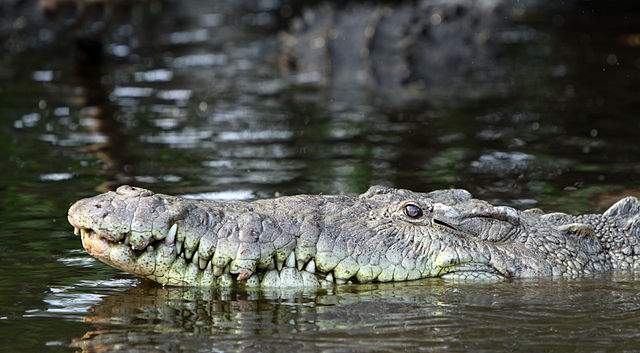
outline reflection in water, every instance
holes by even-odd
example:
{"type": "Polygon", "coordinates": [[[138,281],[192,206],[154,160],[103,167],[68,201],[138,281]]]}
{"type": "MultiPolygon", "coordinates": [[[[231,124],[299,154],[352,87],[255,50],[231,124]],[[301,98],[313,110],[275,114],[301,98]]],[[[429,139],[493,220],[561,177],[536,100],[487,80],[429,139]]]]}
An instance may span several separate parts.
{"type": "MultiPolygon", "coordinates": [[[[282,351],[283,347],[305,351],[486,351],[507,350],[538,351],[633,350],[640,345],[638,334],[637,278],[599,278],[571,281],[518,281],[478,284],[435,281],[339,287],[329,292],[307,293],[179,290],[145,284],[94,261],[85,253],[66,222],[66,209],[73,200],[127,182],[162,192],[214,199],[249,199],[299,193],[357,193],[376,183],[425,191],[435,188],[463,187],[494,203],[587,213],[638,190],[639,156],[637,106],[638,61],[637,56],[637,5],[621,1],[613,8],[590,2],[573,2],[566,8],[522,13],[494,34],[501,44],[495,61],[491,49],[477,61],[462,63],[470,72],[429,72],[434,66],[419,66],[420,74],[444,78],[427,91],[418,85],[410,92],[398,88],[404,78],[376,69],[382,87],[324,83],[310,75],[297,82],[280,77],[275,66],[281,35],[305,1],[289,5],[275,1],[126,1],[97,1],[42,0],[49,4],[85,4],[96,9],[81,19],[72,7],[53,22],[44,22],[36,9],[38,0],[20,0],[0,3],[0,152],[1,247],[0,268],[0,339],[9,351],[67,350],[72,337],[76,348],[88,351],[282,351]]],[[[427,35],[446,29],[440,12],[415,27],[427,35]]],[[[407,13],[409,4],[383,3],[389,21],[407,13]]],[[[351,33],[362,39],[362,16],[351,33]]],[[[378,5],[363,4],[365,18],[374,19],[370,10],[378,5]]],[[[332,10],[344,26],[348,18],[332,10]]],[[[407,60],[391,52],[390,60],[407,60]]],[[[360,56],[355,45],[347,49],[360,56]]]]}
{"type": "Polygon", "coordinates": [[[82,90],[81,111],[85,113],[83,118],[85,127],[103,137],[103,141],[85,147],[85,149],[94,153],[106,163],[102,172],[112,175],[116,179],[97,186],[96,190],[102,192],[112,190],[121,185],[132,181],[132,160],[127,151],[127,140],[120,125],[115,119],[116,109],[109,100],[107,88],[102,84],[103,68],[103,45],[101,41],[84,38],[78,38],[76,42],[75,60],[76,66],[76,80],[82,90]]]}
{"type": "MultiPolygon", "coordinates": [[[[135,350],[152,352],[169,351],[277,351],[285,347],[307,351],[421,351],[461,350],[492,351],[505,349],[582,350],[604,350],[615,341],[618,346],[628,346],[640,343],[640,338],[635,329],[639,319],[640,304],[635,299],[635,288],[639,280],[633,275],[625,275],[576,280],[523,280],[481,283],[446,281],[436,279],[405,283],[369,284],[342,286],[320,291],[308,291],[221,289],[192,289],[165,287],[145,282],[125,291],[96,296],[91,289],[68,288],[52,291],[47,302],[57,305],[59,312],[72,311],[82,300],[94,302],[83,321],[94,327],[81,337],[74,339],[71,345],[86,352],[135,350]],[[69,295],[80,290],[85,294],[69,295]]],[[[109,288],[108,282],[99,286],[109,288]]]]}
{"type": "MultiPolygon", "coordinates": [[[[582,197],[603,192],[629,180],[629,165],[623,157],[608,159],[623,145],[627,155],[636,153],[631,136],[600,123],[603,117],[630,103],[619,95],[610,99],[623,100],[607,109],[598,107],[599,115],[585,123],[582,108],[592,101],[591,93],[582,97],[578,93],[581,66],[567,66],[568,52],[578,57],[592,57],[604,47],[582,48],[571,36],[595,38],[588,23],[571,23],[579,33],[564,31],[565,14],[547,19],[545,11],[526,16],[525,6],[512,9],[508,22],[496,29],[491,19],[477,25],[493,28],[482,59],[460,72],[446,61],[439,75],[450,76],[454,89],[445,89],[439,83],[410,93],[380,84],[364,88],[354,82],[302,84],[278,76],[275,64],[282,51],[280,15],[291,11],[278,12],[276,3],[205,2],[192,0],[178,4],[156,1],[138,3],[116,2],[119,11],[107,12],[107,17],[86,19],[76,32],[76,76],[71,79],[45,66],[31,72],[34,80],[60,86],[68,79],[67,93],[82,88],[71,103],[49,109],[72,108],[67,115],[95,133],[73,130],[68,123],[50,136],[53,142],[62,134],[65,144],[84,147],[91,142],[96,154],[86,158],[89,163],[97,156],[104,161],[103,169],[85,168],[79,175],[102,175],[100,190],[111,189],[121,183],[136,183],[154,190],[175,194],[248,189],[258,198],[275,194],[360,192],[372,184],[388,184],[419,190],[457,186],[468,188],[478,197],[521,207],[545,205],[561,206],[582,197]],[[565,189],[591,188],[573,199],[559,199],[565,189]]],[[[362,15],[371,19],[371,13],[408,14],[408,4],[396,7],[361,6],[362,15]]],[[[25,114],[16,124],[32,128],[42,115],[25,114]]],[[[334,26],[346,26],[337,8],[326,13],[319,9],[317,15],[341,18],[334,26]]],[[[75,175],[48,173],[42,179],[68,180],[75,175]]],[[[635,122],[627,113],[619,124],[633,130],[635,122]]],[[[430,66],[413,63],[415,71],[428,76],[430,66]]],[[[618,65],[616,70],[635,76],[633,68],[618,65]]],[[[423,29],[446,30],[441,17],[437,25],[423,29]]],[[[594,79],[609,80],[598,71],[594,79]]],[[[457,49],[442,43],[443,51],[457,49]]],[[[396,46],[388,55],[398,57],[396,46]]],[[[292,28],[291,35],[305,35],[292,28]]],[[[593,206],[582,204],[583,212],[593,206]]]]}
{"type": "MultiPolygon", "coordinates": [[[[62,100],[67,106],[56,108],[53,115],[70,116],[70,107],[80,114],[79,124],[89,131],[88,135],[80,138],[93,143],[83,147],[83,150],[92,152],[104,162],[103,169],[94,172],[110,175],[114,179],[97,186],[96,190],[104,192],[115,188],[124,183],[129,183],[133,180],[132,173],[133,159],[127,151],[128,142],[120,123],[115,120],[119,109],[110,101],[110,88],[104,84],[105,66],[105,47],[112,47],[104,41],[112,28],[131,15],[133,4],[130,0],[81,2],[62,0],[40,0],[38,5],[39,11],[51,21],[51,25],[61,31],[57,35],[66,36],[73,44],[73,52],[72,74],[66,83],[55,83],[54,87],[61,90],[62,100]],[[62,108],[61,115],[55,113],[62,108]]],[[[45,79],[52,82],[54,76],[52,71],[37,71],[38,75],[34,74],[34,79],[45,79]],[[43,73],[51,72],[50,76],[43,73]]]]}

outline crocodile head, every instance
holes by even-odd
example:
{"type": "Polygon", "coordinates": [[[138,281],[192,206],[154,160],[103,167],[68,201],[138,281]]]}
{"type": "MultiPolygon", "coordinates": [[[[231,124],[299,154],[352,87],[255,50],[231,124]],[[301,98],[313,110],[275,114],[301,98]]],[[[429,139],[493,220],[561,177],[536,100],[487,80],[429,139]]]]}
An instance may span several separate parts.
{"type": "Polygon", "coordinates": [[[524,212],[474,199],[467,191],[456,189],[419,193],[406,190],[374,186],[358,197],[342,196],[302,195],[247,202],[237,201],[221,202],[192,200],[160,194],[136,187],[123,186],[114,191],[78,201],[69,210],[68,219],[82,239],[83,246],[93,256],[114,267],[164,284],[206,286],[225,286],[238,282],[248,286],[281,287],[312,287],[338,282],[402,281],[429,277],[482,278],[532,277],[573,273],[588,266],[591,256],[601,251],[598,242],[583,234],[590,234],[579,226],[561,227],[543,220],[542,212],[524,212]]]}

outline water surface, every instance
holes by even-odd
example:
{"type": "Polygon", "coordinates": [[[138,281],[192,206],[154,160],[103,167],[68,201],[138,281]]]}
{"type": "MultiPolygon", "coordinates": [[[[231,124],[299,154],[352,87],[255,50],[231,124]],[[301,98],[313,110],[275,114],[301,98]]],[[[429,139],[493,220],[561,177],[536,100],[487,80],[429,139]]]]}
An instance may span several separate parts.
{"type": "Polygon", "coordinates": [[[274,62],[284,20],[274,2],[192,2],[147,1],[97,14],[81,26],[86,35],[78,36],[72,9],[57,19],[45,20],[33,1],[1,6],[0,33],[0,253],[0,339],[6,351],[281,351],[286,348],[304,351],[636,351],[640,348],[637,274],[613,274],[573,280],[550,279],[471,283],[435,279],[404,283],[342,286],[320,291],[292,291],[190,290],[157,286],[103,265],[86,255],[66,220],[66,210],[73,201],[129,183],[160,192],[212,199],[251,199],[303,193],[361,193],[374,183],[423,191],[460,186],[493,203],[563,212],[600,212],[624,195],[640,195],[639,99],[640,81],[637,9],[622,2],[615,12],[597,4],[575,4],[567,8],[526,12],[497,31],[504,43],[495,59],[410,96],[377,88],[326,84],[297,84],[281,77],[274,62]]]}

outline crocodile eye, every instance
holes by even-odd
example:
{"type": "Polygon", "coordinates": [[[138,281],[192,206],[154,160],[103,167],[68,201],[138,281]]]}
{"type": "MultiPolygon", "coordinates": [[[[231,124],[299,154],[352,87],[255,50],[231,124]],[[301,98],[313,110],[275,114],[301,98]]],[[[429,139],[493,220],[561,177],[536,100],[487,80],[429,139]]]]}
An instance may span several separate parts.
{"type": "Polygon", "coordinates": [[[409,217],[415,219],[419,218],[423,215],[423,211],[422,210],[419,206],[412,204],[407,204],[404,209],[404,213],[409,217]]]}

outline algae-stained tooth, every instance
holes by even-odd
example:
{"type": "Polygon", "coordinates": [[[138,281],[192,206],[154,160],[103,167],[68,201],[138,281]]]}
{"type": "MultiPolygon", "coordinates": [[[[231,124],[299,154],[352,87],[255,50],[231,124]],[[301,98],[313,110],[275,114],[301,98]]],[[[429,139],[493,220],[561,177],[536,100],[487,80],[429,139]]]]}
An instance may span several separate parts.
{"type": "Polygon", "coordinates": [[[78,201],[70,208],[68,218],[89,253],[107,264],[164,284],[215,286],[229,286],[239,281],[251,286],[275,287],[286,286],[318,287],[351,282],[400,281],[439,276],[468,279],[546,277],[554,276],[573,277],[610,270],[640,268],[640,227],[636,227],[640,213],[640,201],[633,197],[625,198],[608,209],[604,214],[570,215],[517,210],[475,199],[467,191],[456,189],[420,193],[376,185],[360,196],[302,195],[281,197],[267,200],[218,202],[191,200],[124,185],[115,191],[78,201]]]}
{"type": "Polygon", "coordinates": [[[198,234],[194,232],[191,232],[186,234],[184,242],[184,251],[187,256],[187,258],[191,258],[191,257],[194,252],[199,250],[199,243],[202,236],[201,234],[198,234]]]}
{"type": "MultiPolygon", "coordinates": [[[[198,258],[197,258],[200,269],[205,269],[210,262],[206,259],[202,258],[203,257],[198,256],[198,258]]],[[[195,260],[195,255],[194,258],[195,260]]]]}

